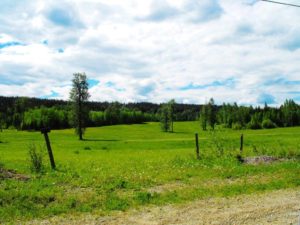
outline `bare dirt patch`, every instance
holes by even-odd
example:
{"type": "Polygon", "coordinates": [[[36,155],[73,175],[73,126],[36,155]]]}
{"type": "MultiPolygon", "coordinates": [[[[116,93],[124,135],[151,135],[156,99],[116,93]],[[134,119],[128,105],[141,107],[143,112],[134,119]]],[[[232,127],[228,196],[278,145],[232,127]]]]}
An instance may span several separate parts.
{"type": "Polygon", "coordinates": [[[14,179],[24,181],[26,181],[30,179],[31,178],[23,174],[20,174],[13,170],[3,169],[5,168],[0,168],[0,180],[9,179],[14,179]]]}
{"type": "Polygon", "coordinates": [[[144,225],[164,225],[168,224],[179,225],[226,224],[243,224],[252,225],[260,224],[285,225],[287,224],[298,225],[299,221],[300,207],[300,188],[296,189],[282,190],[259,194],[245,195],[229,198],[215,198],[197,201],[177,206],[171,205],[160,207],[147,207],[146,209],[115,213],[113,216],[105,217],[98,216],[95,214],[87,214],[78,216],[56,217],[41,221],[32,221],[26,224],[78,224],[125,225],[131,225],[135,224],[144,225]]]}
{"type": "Polygon", "coordinates": [[[182,182],[178,181],[176,182],[174,182],[160,185],[151,187],[152,188],[150,188],[146,190],[150,193],[160,193],[158,194],[164,193],[170,191],[182,189],[187,187],[188,185],[182,182]]]}
{"type": "Polygon", "coordinates": [[[270,156],[256,156],[254,157],[247,157],[242,160],[244,164],[256,165],[261,164],[268,164],[278,161],[283,161],[283,159],[280,159],[276,157],[270,156]]]}

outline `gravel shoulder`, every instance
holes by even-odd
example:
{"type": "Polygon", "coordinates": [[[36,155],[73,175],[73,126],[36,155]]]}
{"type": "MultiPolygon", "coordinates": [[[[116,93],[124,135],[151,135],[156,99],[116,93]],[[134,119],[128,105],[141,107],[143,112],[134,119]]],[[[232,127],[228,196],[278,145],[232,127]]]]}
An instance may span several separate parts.
{"type": "Polygon", "coordinates": [[[300,188],[292,189],[280,190],[264,193],[248,195],[244,195],[228,198],[214,198],[195,201],[179,205],[170,205],[159,207],[156,206],[144,208],[137,210],[131,210],[127,212],[117,212],[110,216],[102,217],[96,214],[85,214],[74,216],[54,217],[47,220],[37,220],[28,222],[27,224],[90,224],[113,225],[130,225],[134,224],[145,225],[163,225],[168,224],[179,225],[226,224],[240,224],[255,225],[260,224],[285,225],[289,224],[300,225],[300,188]]]}

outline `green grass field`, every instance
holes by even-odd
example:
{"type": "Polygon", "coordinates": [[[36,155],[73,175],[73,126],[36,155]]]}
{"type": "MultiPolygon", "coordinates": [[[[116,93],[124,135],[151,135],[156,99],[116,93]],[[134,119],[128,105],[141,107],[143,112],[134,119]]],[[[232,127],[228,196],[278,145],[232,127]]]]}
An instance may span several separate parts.
{"type": "Polygon", "coordinates": [[[0,161],[6,169],[13,169],[22,174],[29,175],[31,180],[25,181],[20,181],[13,179],[0,179],[0,223],[27,220],[35,218],[46,218],[50,216],[61,214],[75,214],[83,212],[96,212],[102,215],[108,214],[113,210],[124,210],[151,204],[160,205],[171,203],[178,203],[202,198],[228,196],[300,186],[300,127],[288,128],[281,128],[270,130],[249,130],[237,131],[222,129],[212,132],[202,132],[198,122],[179,122],[174,125],[175,133],[162,133],[158,123],[150,123],[139,125],[122,125],[97,128],[90,128],[86,130],[85,141],[79,141],[74,134],[74,130],[54,130],[49,135],[57,167],[56,171],[51,171],[46,150],[43,161],[45,165],[43,173],[37,174],[31,172],[28,153],[28,146],[33,143],[37,146],[44,147],[44,140],[41,132],[31,132],[4,130],[0,135],[0,161]],[[244,156],[265,155],[271,155],[286,159],[272,164],[252,165],[244,165],[236,160],[236,156],[239,152],[239,139],[242,132],[244,136],[244,156]],[[199,133],[199,140],[201,159],[197,160],[195,156],[195,146],[194,135],[195,131],[199,133]]]}

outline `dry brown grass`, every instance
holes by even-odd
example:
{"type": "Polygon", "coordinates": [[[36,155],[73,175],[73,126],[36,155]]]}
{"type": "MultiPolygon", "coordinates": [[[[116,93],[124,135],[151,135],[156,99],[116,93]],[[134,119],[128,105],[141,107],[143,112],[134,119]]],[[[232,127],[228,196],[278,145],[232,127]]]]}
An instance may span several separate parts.
{"type": "Polygon", "coordinates": [[[264,174],[260,174],[256,175],[250,176],[245,176],[237,178],[228,178],[224,179],[220,178],[216,178],[205,180],[200,180],[197,178],[191,178],[186,181],[187,182],[177,181],[160,185],[156,186],[154,186],[145,190],[146,191],[152,193],[156,193],[160,194],[172,191],[176,191],[186,189],[201,187],[212,189],[218,187],[220,188],[225,187],[231,185],[241,185],[249,183],[254,184],[265,184],[269,183],[273,180],[279,180],[281,174],[272,174],[268,175],[264,174]]]}

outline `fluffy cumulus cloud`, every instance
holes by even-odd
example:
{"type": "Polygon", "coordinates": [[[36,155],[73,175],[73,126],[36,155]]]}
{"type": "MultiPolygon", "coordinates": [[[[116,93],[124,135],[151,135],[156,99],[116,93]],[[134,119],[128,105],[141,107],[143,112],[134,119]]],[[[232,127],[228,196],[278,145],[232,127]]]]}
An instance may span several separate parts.
{"type": "MultiPolygon", "coordinates": [[[[48,1],[40,0],[32,1],[2,0],[0,11],[0,95],[15,96],[32,96],[44,98],[68,98],[71,85],[72,73],[77,72],[85,72],[89,79],[91,99],[97,101],[116,101],[127,102],[138,101],[161,102],[174,98],[179,102],[190,103],[203,103],[213,96],[218,103],[227,102],[236,102],[240,104],[254,105],[267,103],[277,105],[289,97],[300,103],[300,23],[300,8],[273,4],[257,0],[147,0],[143,1],[135,0],[59,0],[48,1]]],[[[283,0],[290,3],[297,3],[297,0],[283,0]]]]}

